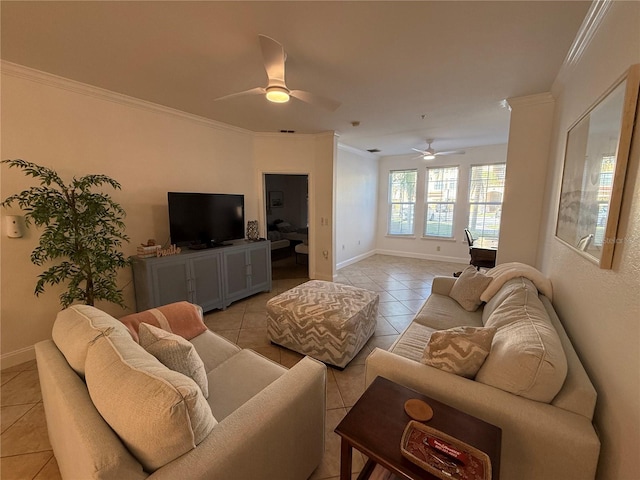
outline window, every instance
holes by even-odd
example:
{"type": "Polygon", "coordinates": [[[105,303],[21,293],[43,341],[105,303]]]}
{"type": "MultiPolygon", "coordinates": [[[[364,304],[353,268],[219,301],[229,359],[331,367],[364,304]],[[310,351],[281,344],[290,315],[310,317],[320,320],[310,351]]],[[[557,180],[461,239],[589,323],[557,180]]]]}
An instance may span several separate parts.
{"type": "Polygon", "coordinates": [[[424,235],[438,237],[453,238],[453,222],[458,184],[458,167],[446,167],[442,168],[427,168],[427,175],[426,197],[425,214],[425,226],[424,235]]]}
{"type": "Polygon", "coordinates": [[[414,216],[416,196],[417,170],[405,170],[391,171],[389,175],[389,210],[388,235],[412,235],[414,232],[414,216]]]}
{"type": "Polygon", "coordinates": [[[616,158],[615,155],[605,155],[602,158],[598,184],[597,199],[598,208],[597,212],[596,229],[594,240],[594,245],[601,246],[603,245],[605,229],[608,217],[608,212],[612,189],[616,158]]]}
{"type": "Polygon", "coordinates": [[[497,164],[472,166],[471,171],[469,193],[469,229],[476,240],[474,245],[485,247],[497,247],[498,245],[501,209],[504,192],[506,163],[497,164]]]}

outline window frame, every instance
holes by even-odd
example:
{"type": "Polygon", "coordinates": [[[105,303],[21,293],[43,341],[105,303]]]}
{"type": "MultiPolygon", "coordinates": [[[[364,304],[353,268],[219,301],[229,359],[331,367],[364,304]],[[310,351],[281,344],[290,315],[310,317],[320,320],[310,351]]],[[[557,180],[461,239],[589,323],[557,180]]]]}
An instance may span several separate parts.
{"type": "Polygon", "coordinates": [[[472,234],[475,239],[481,239],[478,246],[491,247],[497,247],[499,242],[500,232],[500,226],[503,202],[506,185],[506,162],[497,162],[495,163],[489,163],[470,165],[469,169],[468,202],[468,220],[467,225],[472,234]],[[502,166],[503,169],[500,201],[488,201],[487,199],[490,187],[489,180],[489,176],[487,171],[487,186],[484,195],[485,201],[474,201],[472,198],[474,177],[473,173],[475,168],[485,168],[490,169],[497,166],[502,166]],[[477,208],[481,206],[485,207],[482,216],[486,218],[486,211],[488,207],[499,207],[496,211],[500,212],[497,221],[496,236],[488,236],[485,234],[486,230],[484,227],[486,221],[483,222],[483,229],[479,232],[471,223],[473,207],[477,208]],[[488,240],[489,244],[486,243],[488,240]]]}
{"type": "MultiPolygon", "coordinates": [[[[418,168],[410,168],[406,169],[389,170],[388,191],[388,204],[387,227],[387,235],[395,237],[410,237],[415,235],[415,226],[416,220],[415,215],[417,200],[418,168]],[[393,185],[393,174],[402,172],[409,173],[413,173],[415,176],[413,191],[413,201],[401,201],[403,202],[393,201],[392,197],[394,192],[393,185]],[[411,232],[392,232],[392,219],[394,215],[395,205],[401,205],[403,211],[405,206],[410,206],[411,222],[406,224],[411,226],[411,232]]],[[[404,192],[409,194],[412,192],[404,192]]]]}
{"type": "MultiPolygon", "coordinates": [[[[424,215],[423,238],[436,239],[445,239],[453,240],[455,237],[455,222],[457,213],[458,196],[460,185],[460,165],[448,165],[444,166],[426,167],[424,203],[424,215]],[[444,170],[455,170],[455,188],[453,188],[453,200],[441,201],[429,201],[430,171],[435,171],[442,170],[444,175],[444,170]],[[451,229],[449,235],[441,235],[428,233],[429,225],[429,205],[434,205],[438,206],[447,205],[451,205],[451,215],[450,213],[451,229]]],[[[443,179],[438,182],[448,183],[452,181],[451,179],[443,179]]],[[[440,219],[437,224],[441,224],[440,219]]]]}

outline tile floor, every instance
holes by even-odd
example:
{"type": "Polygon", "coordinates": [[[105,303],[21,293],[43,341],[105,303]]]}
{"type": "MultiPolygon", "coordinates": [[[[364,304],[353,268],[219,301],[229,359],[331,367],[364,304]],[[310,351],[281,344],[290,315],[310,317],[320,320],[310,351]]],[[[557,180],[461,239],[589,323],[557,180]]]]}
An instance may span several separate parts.
{"type": "MultiPolygon", "coordinates": [[[[376,291],[380,296],[378,323],[376,332],[356,358],[342,371],[332,368],[328,368],[326,432],[326,449],[322,462],[313,474],[311,480],[338,480],[340,440],[333,430],[364,391],[364,363],[367,355],[376,347],[387,349],[410,322],[429,294],[434,276],[448,275],[463,269],[465,265],[410,258],[376,255],[339,270],[337,281],[376,291]]],[[[1,396],[0,477],[4,480],[48,480],[61,478],[49,443],[35,360],[1,371],[1,396]]],[[[288,367],[293,365],[301,358],[299,354],[271,344],[267,341],[265,307],[268,299],[302,282],[306,279],[275,279],[272,292],[257,295],[233,304],[226,311],[216,311],[206,315],[205,321],[210,329],[228,338],[244,348],[250,348],[288,367]]],[[[364,463],[364,457],[357,452],[354,456],[354,474],[360,471],[364,463]]]]}

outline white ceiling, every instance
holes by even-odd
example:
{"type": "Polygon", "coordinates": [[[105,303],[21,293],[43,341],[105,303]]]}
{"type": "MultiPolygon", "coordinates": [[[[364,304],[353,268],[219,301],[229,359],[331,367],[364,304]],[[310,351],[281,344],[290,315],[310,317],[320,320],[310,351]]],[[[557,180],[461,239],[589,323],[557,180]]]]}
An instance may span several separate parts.
{"type": "Polygon", "coordinates": [[[362,150],[380,149],[379,155],[412,154],[412,148],[426,148],[426,138],[434,138],[433,148],[446,150],[507,142],[509,113],[499,102],[505,98],[529,95],[548,91],[592,2],[572,1],[393,1],[263,2],[223,1],[61,2],[1,1],[1,59],[258,132],[290,130],[305,134],[335,129],[340,135],[340,142],[362,150]],[[334,113],[294,100],[286,104],[271,104],[263,96],[239,97],[214,102],[214,98],[267,84],[257,34],[266,34],[282,43],[287,53],[286,72],[288,86],[339,100],[342,104],[334,113]]]}

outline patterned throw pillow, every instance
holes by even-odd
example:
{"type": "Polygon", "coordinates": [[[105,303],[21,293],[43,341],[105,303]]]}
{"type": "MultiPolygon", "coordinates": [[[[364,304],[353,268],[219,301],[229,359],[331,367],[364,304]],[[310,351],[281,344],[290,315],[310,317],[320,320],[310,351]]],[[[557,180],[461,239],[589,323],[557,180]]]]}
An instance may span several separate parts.
{"type": "Polygon", "coordinates": [[[182,337],[145,323],[140,323],[138,332],[141,346],[148,352],[157,358],[163,364],[168,368],[183,374],[193,379],[200,388],[205,398],[209,397],[208,381],[204,364],[192,344],[182,337]]]}
{"type": "Polygon", "coordinates": [[[433,332],[423,354],[421,363],[467,378],[474,378],[483,364],[491,349],[492,340],[497,330],[495,327],[457,327],[451,329],[433,332]]]}
{"type": "Polygon", "coordinates": [[[456,280],[450,292],[449,296],[455,300],[467,311],[476,311],[481,304],[480,296],[494,279],[476,270],[473,266],[468,266],[456,280]]]}

